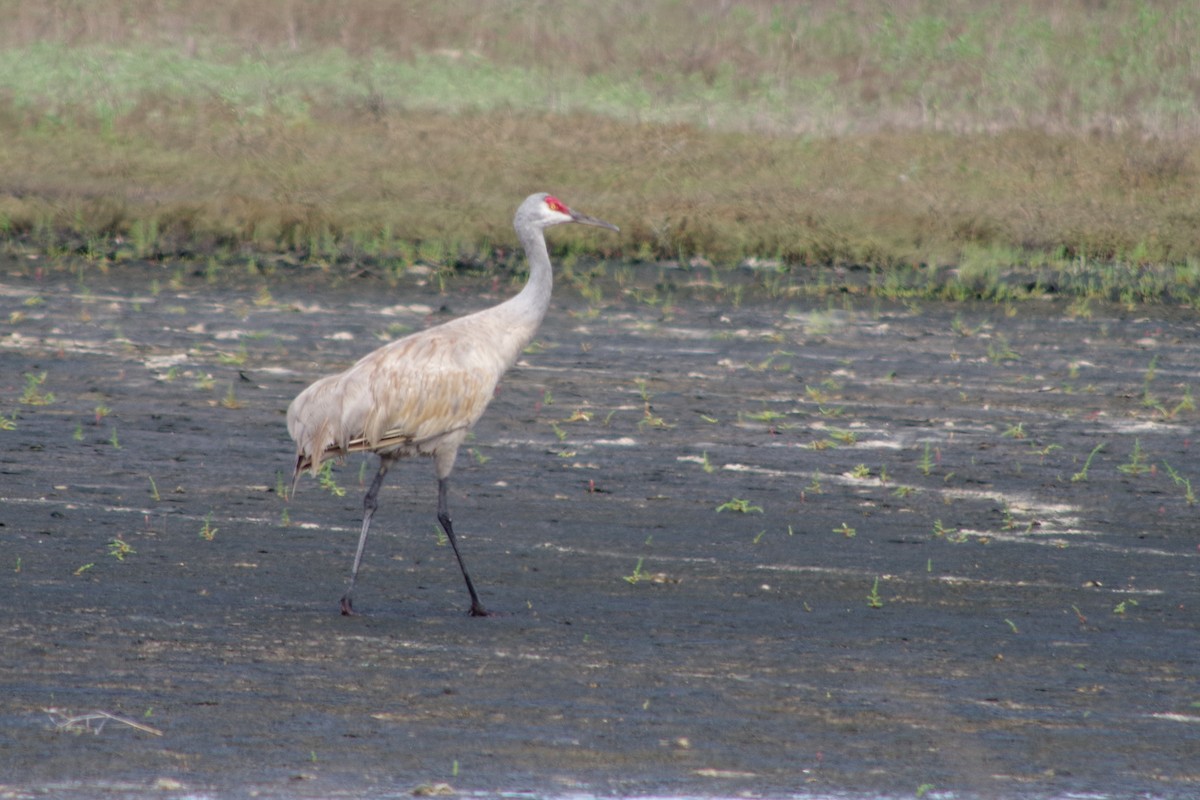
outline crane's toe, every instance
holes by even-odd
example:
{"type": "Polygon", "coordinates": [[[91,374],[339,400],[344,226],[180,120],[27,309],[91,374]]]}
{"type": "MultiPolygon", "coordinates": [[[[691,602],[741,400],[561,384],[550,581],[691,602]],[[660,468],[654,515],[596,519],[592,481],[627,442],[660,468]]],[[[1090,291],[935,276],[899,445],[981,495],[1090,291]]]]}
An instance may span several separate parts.
{"type": "Polygon", "coordinates": [[[340,601],[340,608],[342,616],[356,616],[359,614],[353,608],[351,599],[349,595],[344,595],[340,601]]]}

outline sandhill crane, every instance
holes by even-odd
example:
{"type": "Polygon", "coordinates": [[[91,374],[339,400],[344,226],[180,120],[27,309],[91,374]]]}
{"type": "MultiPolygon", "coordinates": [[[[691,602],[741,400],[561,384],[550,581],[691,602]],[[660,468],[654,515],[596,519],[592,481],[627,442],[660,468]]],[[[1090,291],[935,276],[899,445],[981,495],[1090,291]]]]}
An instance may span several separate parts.
{"type": "Polygon", "coordinates": [[[548,193],[531,194],[518,208],[513,223],[529,264],[529,278],[520,293],[498,305],[396,340],[366,355],[346,371],[317,380],[297,396],[287,411],[288,431],[298,446],[292,489],[305,469],[316,475],[323,461],[359,451],[374,452],[380,457],[379,468],[365,496],[362,526],[347,590],[340,600],[341,614],[353,615],[352,595],[383,479],[397,458],[412,455],[433,456],[438,486],[437,517],[452,547],[470,595],[472,616],[488,616],[473,586],[454,535],[448,507],[448,481],[460,446],[493,397],[498,383],[532,339],[548,308],[552,286],[552,269],[543,232],[546,228],[563,223],[580,223],[619,231],[614,225],[574,211],[548,193]]]}

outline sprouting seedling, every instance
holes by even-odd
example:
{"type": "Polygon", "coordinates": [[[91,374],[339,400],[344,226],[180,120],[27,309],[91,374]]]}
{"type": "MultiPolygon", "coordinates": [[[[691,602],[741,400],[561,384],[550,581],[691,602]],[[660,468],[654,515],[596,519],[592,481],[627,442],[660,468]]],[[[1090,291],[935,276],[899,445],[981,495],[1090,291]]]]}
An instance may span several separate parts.
{"type": "Polygon", "coordinates": [[[877,576],[874,580],[872,588],[866,597],[868,605],[871,608],[878,609],[883,607],[884,603],[879,594],[878,588],[880,579],[877,576]]]}
{"type": "Polygon", "coordinates": [[[850,476],[856,479],[865,479],[870,477],[871,473],[870,469],[864,464],[857,464],[850,472],[850,476]]]}
{"type": "Polygon", "coordinates": [[[1150,391],[1150,384],[1154,380],[1156,373],[1156,367],[1158,355],[1153,355],[1145,373],[1143,381],[1143,389],[1142,402],[1143,406],[1150,408],[1157,407],[1159,404],[1150,391]]]}
{"type": "Polygon", "coordinates": [[[483,454],[476,448],[471,448],[470,451],[477,464],[482,465],[488,462],[491,457],[483,454]]]}
{"type": "Polygon", "coordinates": [[[987,349],[988,355],[988,359],[994,363],[1004,363],[1010,361],[1018,361],[1022,358],[1019,353],[1012,349],[1007,340],[1003,335],[997,334],[995,341],[989,344],[987,349]]]}
{"type": "Polygon", "coordinates": [[[834,533],[838,533],[848,538],[856,537],[856,529],[847,525],[844,521],[839,527],[832,529],[834,533]]]}
{"type": "Polygon", "coordinates": [[[82,423],[78,422],[77,421],[75,430],[72,437],[75,441],[83,441],[84,437],[82,423]]]}
{"type": "Polygon", "coordinates": [[[851,430],[838,428],[830,428],[827,432],[829,437],[845,445],[851,445],[857,442],[857,434],[851,430]]]}
{"type": "Polygon", "coordinates": [[[20,401],[21,403],[29,405],[47,405],[55,402],[54,393],[43,391],[42,387],[46,380],[48,373],[44,371],[39,374],[28,373],[24,374],[26,382],[20,401]]]}
{"type": "Polygon", "coordinates": [[[199,532],[199,536],[206,541],[213,541],[218,530],[218,528],[212,526],[213,511],[210,511],[204,518],[202,527],[199,532]]]}
{"type": "Polygon", "coordinates": [[[542,401],[543,406],[550,406],[554,404],[554,398],[551,390],[548,388],[544,390],[542,401]]]}
{"type": "Polygon", "coordinates": [[[1167,463],[1164,460],[1163,464],[1166,471],[1176,485],[1183,486],[1185,490],[1185,499],[1188,505],[1195,505],[1196,501],[1196,497],[1194,493],[1189,479],[1182,476],[1167,463]]]}
{"type": "Polygon", "coordinates": [[[919,463],[919,468],[923,475],[927,476],[931,473],[933,465],[932,446],[930,442],[926,442],[924,447],[923,454],[919,463]]]}
{"type": "Polygon", "coordinates": [[[632,573],[627,576],[623,576],[623,579],[632,585],[646,578],[646,574],[642,569],[644,561],[644,558],[639,558],[632,573]]]}
{"type": "Polygon", "coordinates": [[[550,424],[558,440],[561,441],[565,440],[567,437],[567,432],[560,427],[557,422],[551,421],[550,424]]]}
{"type": "Polygon", "coordinates": [[[1113,613],[1119,615],[1124,615],[1130,606],[1138,606],[1138,600],[1130,598],[1123,600],[1116,605],[1113,610],[1113,613]]]}
{"type": "Polygon", "coordinates": [[[327,461],[322,464],[318,477],[318,482],[321,487],[337,497],[342,497],[347,493],[345,489],[337,484],[332,472],[332,461],[327,461]]]}
{"type": "Polygon", "coordinates": [[[95,424],[99,425],[102,419],[103,419],[111,413],[111,409],[103,404],[99,404],[94,408],[95,424]]]}
{"type": "Polygon", "coordinates": [[[151,488],[151,496],[153,500],[157,502],[161,500],[161,498],[155,481],[153,476],[148,476],[151,488]]]}
{"type": "Polygon", "coordinates": [[[702,457],[702,468],[706,474],[707,473],[711,474],[715,469],[709,458],[707,451],[704,451],[702,457]]]}
{"type": "Polygon", "coordinates": [[[1007,438],[1022,439],[1026,438],[1027,435],[1024,430],[1022,421],[1010,427],[1001,435],[1007,438]]]}
{"type": "Polygon", "coordinates": [[[1005,618],[1004,621],[1009,627],[1012,633],[1016,634],[1019,633],[1018,627],[1011,619],[1005,618]]]}
{"type": "Polygon", "coordinates": [[[114,425],[111,430],[111,434],[109,442],[114,449],[122,449],[118,439],[117,430],[116,426],[114,425]]]}
{"type": "Polygon", "coordinates": [[[1087,480],[1088,474],[1092,461],[1099,451],[1103,448],[1105,443],[1101,442],[1094,447],[1089,454],[1082,469],[1071,477],[1071,482],[1082,482],[1087,480]]]}
{"type": "Polygon", "coordinates": [[[751,505],[748,500],[738,498],[734,498],[716,507],[718,513],[725,511],[732,511],[740,513],[764,513],[761,506],[751,505]]]}
{"type": "Polygon", "coordinates": [[[935,537],[941,538],[945,537],[948,541],[960,543],[966,540],[966,536],[954,528],[948,528],[944,526],[941,519],[936,519],[933,528],[933,533],[935,537]]]}
{"type": "Polygon", "coordinates": [[[241,403],[238,399],[236,395],[234,383],[230,382],[226,393],[221,402],[222,406],[228,409],[237,409],[241,407],[241,403]]]}
{"type": "Polygon", "coordinates": [[[17,426],[16,421],[16,414],[14,413],[7,417],[0,415],[0,431],[10,431],[15,430],[17,426]]]}
{"type": "Polygon", "coordinates": [[[119,535],[108,542],[108,555],[115,558],[119,561],[124,561],[125,557],[136,553],[136,551],[130,544],[126,542],[119,535]]]}
{"type": "Polygon", "coordinates": [[[1153,466],[1145,464],[1145,456],[1141,448],[1139,439],[1135,438],[1134,447],[1130,457],[1130,461],[1117,467],[1118,471],[1128,475],[1137,476],[1153,471],[1153,466]]]}

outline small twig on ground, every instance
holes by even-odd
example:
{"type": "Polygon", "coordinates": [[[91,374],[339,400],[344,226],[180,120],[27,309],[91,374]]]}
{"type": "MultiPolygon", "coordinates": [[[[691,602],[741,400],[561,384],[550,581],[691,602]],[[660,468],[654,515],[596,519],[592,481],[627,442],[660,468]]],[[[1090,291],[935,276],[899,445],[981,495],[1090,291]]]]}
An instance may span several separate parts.
{"type": "Polygon", "coordinates": [[[48,714],[58,730],[64,730],[75,732],[90,731],[98,735],[102,730],[107,722],[111,720],[157,736],[163,736],[163,731],[130,719],[99,710],[95,710],[84,714],[73,715],[61,709],[53,708],[47,708],[43,710],[48,714]],[[98,721],[97,725],[93,727],[92,723],[98,721]]]}

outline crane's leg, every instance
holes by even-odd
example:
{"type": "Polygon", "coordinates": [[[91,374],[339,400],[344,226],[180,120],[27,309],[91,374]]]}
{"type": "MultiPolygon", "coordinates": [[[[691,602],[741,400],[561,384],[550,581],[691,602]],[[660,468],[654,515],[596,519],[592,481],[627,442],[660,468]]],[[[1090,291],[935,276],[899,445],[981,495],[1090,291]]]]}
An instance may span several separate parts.
{"type": "Polygon", "coordinates": [[[452,527],[451,519],[449,515],[447,499],[448,489],[448,478],[438,478],[438,508],[437,517],[448,538],[458,562],[471,599],[471,607],[468,613],[472,616],[491,616],[491,612],[487,611],[482,605],[467,571],[458,547],[452,527]]]}
{"type": "Polygon", "coordinates": [[[364,512],[362,528],[354,560],[348,588],[340,600],[341,615],[350,616],[357,614],[352,607],[352,594],[364,551],[372,519],[378,505],[377,496],[386,475],[392,463],[392,459],[385,457],[381,457],[380,467],[363,501],[364,512]]]}

